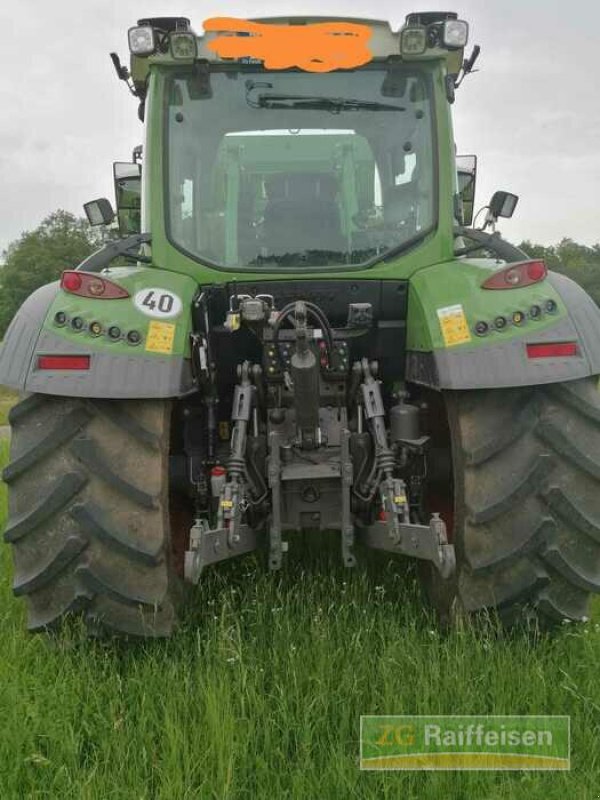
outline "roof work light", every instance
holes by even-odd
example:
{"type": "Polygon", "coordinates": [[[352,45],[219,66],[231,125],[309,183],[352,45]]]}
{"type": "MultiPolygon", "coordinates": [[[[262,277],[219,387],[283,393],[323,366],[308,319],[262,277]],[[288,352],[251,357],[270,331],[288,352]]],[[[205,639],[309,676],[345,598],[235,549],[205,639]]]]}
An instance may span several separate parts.
{"type": "Polygon", "coordinates": [[[400,50],[403,55],[409,56],[420,55],[424,53],[427,47],[427,29],[423,26],[405,27],[401,33],[400,50]]]}
{"type": "Polygon", "coordinates": [[[130,51],[133,55],[142,56],[148,56],[155,52],[156,46],[155,33],[153,28],[149,26],[138,26],[129,29],[128,36],[130,51]]]}
{"type": "Polygon", "coordinates": [[[468,39],[469,26],[467,22],[462,20],[446,20],[443,27],[443,33],[442,38],[444,46],[451,49],[457,48],[462,48],[466,46],[468,39]]]}
{"type": "Polygon", "coordinates": [[[192,32],[177,31],[171,33],[169,37],[171,56],[177,60],[186,60],[195,59],[197,55],[197,48],[196,35],[192,32]]]}

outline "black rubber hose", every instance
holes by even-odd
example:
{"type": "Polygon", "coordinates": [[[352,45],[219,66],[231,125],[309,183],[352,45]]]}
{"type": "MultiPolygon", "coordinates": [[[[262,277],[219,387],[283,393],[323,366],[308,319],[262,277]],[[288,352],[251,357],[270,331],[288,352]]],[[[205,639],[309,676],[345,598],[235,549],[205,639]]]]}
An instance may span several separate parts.
{"type": "Polygon", "coordinates": [[[312,311],[315,317],[319,320],[324,331],[326,343],[329,352],[328,353],[329,357],[331,358],[333,351],[333,332],[329,321],[327,317],[320,307],[310,302],[305,301],[306,310],[312,311]]]}
{"type": "MultiPolygon", "coordinates": [[[[327,349],[329,363],[331,364],[333,353],[333,336],[331,326],[323,311],[313,303],[305,302],[305,306],[307,310],[322,326],[327,349]]],[[[281,355],[277,346],[279,338],[279,333],[281,325],[287,316],[288,317],[295,308],[296,303],[293,302],[286,305],[281,311],[273,328],[273,342],[276,347],[276,351],[279,359],[282,363],[281,355]]]]}

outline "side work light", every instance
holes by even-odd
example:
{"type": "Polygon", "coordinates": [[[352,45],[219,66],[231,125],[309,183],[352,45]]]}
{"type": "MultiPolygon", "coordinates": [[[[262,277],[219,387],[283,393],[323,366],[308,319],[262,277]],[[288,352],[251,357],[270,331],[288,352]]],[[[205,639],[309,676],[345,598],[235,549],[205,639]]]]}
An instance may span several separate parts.
{"type": "Polygon", "coordinates": [[[172,32],[169,37],[171,56],[177,60],[194,60],[197,55],[197,44],[195,34],[191,32],[172,32]]]}
{"type": "Polygon", "coordinates": [[[451,49],[457,49],[465,47],[468,41],[468,37],[469,27],[467,22],[462,20],[446,20],[443,27],[443,33],[442,38],[444,46],[451,49]]]}
{"type": "Polygon", "coordinates": [[[414,26],[410,27],[406,27],[402,30],[401,35],[400,46],[401,54],[408,56],[420,55],[424,53],[427,47],[427,32],[425,26],[414,26]]]}
{"type": "Polygon", "coordinates": [[[153,28],[149,26],[137,26],[129,29],[128,36],[130,52],[134,55],[141,56],[147,56],[153,54],[156,48],[155,32],[153,28]]]}

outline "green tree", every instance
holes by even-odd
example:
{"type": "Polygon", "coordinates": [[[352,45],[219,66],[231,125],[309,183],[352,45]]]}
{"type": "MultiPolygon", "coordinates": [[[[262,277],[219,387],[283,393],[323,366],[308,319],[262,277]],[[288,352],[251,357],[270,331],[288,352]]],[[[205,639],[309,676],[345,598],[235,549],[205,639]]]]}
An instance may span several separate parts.
{"type": "Polygon", "coordinates": [[[532,258],[543,259],[550,270],[560,266],[560,261],[554,246],[547,246],[533,243],[529,240],[525,240],[518,246],[532,258]]]}
{"type": "Polygon", "coordinates": [[[543,258],[549,268],[566,275],[582,286],[600,306],[600,244],[589,246],[580,244],[569,238],[564,238],[555,246],[546,246],[524,241],[518,246],[533,258],[543,258]]]}
{"type": "Polygon", "coordinates": [[[63,270],[75,268],[83,259],[100,246],[100,238],[87,222],[63,210],[58,210],[47,217],[35,230],[23,233],[19,239],[12,243],[2,255],[3,267],[0,271],[0,337],[3,336],[14,314],[27,297],[40,286],[58,279],[63,270]]]}

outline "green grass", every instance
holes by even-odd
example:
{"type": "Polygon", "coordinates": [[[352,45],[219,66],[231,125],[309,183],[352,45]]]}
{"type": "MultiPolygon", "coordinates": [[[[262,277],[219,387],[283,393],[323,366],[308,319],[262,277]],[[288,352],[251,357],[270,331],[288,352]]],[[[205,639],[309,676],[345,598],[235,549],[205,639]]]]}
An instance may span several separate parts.
{"type": "Polygon", "coordinates": [[[12,391],[3,387],[0,387],[0,426],[8,425],[8,414],[13,405],[17,402],[19,396],[17,392],[12,391]]]}
{"type": "MultiPolygon", "coordinates": [[[[600,795],[600,691],[599,687],[600,633],[597,615],[583,628],[564,627],[556,637],[535,642],[523,635],[502,636],[490,625],[475,632],[467,627],[443,636],[422,608],[413,575],[383,559],[367,571],[345,572],[332,560],[300,562],[286,574],[272,576],[250,560],[210,574],[190,599],[182,628],[171,641],[127,646],[86,640],[76,624],[55,639],[25,634],[23,606],[10,591],[10,554],[4,545],[0,598],[0,799],[27,798],[93,799],[282,798],[406,798],[590,800],[600,795]],[[570,714],[572,721],[572,771],[568,773],[361,773],[357,767],[360,713],[420,713],[570,714]]],[[[7,443],[0,443],[5,460],[7,443]]]]}

